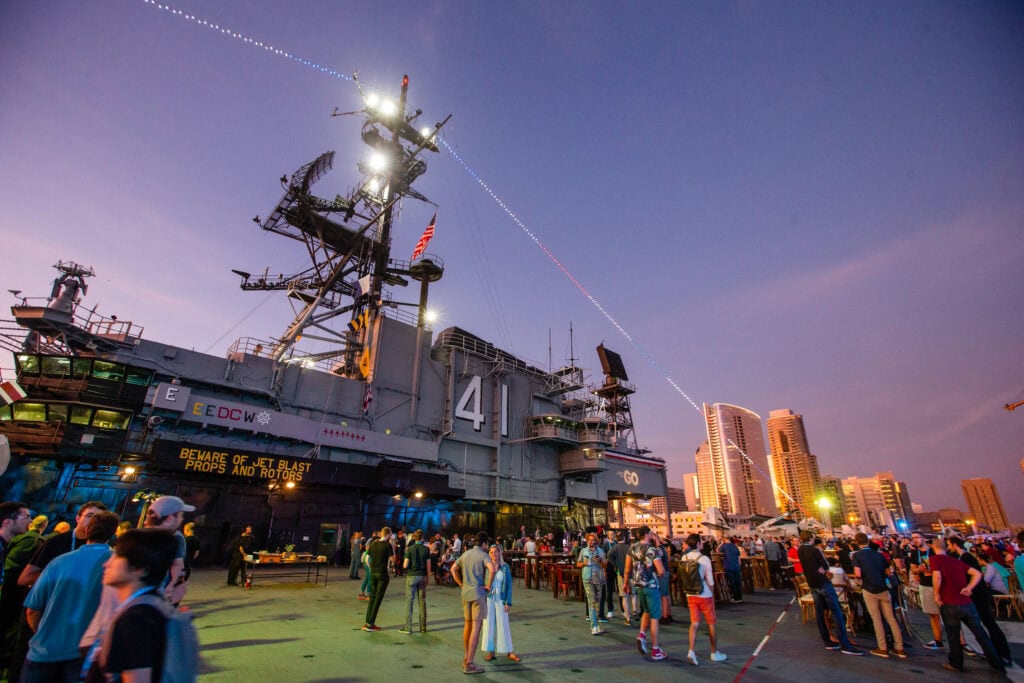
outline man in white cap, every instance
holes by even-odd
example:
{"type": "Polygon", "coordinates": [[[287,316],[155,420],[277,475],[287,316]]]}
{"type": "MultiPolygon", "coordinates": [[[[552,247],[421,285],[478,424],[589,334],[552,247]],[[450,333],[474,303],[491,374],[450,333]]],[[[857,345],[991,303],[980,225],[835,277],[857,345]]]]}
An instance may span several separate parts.
{"type": "Polygon", "coordinates": [[[172,605],[177,606],[183,598],[187,588],[185,573],[185,558],[187,550],[187,542],[181,530],[184,520],[184,512],[195,512],[195,507],[187,504],[180,498],[176,496],[162,496],[152,501],[147,511],[143,527],[164,529],[173,532],[178,542],[178,551],[163,587],[165,596],[172,605]]]}

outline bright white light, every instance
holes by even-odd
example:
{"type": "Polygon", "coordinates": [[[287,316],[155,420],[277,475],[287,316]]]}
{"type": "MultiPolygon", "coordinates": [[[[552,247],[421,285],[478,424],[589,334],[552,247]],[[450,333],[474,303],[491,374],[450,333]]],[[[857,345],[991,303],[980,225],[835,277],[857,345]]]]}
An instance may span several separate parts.
{"type": "Polygon", "coordinates": [[[365,101],[368,108],[376,108],[379,103],[379,98],[376,93],[371,93],[366,97],[365,101]]]}
{"type": "Polygon", "coordinates": [[[428,322],[432,322],[436,321],[438,316],[436,311],[430,310],[425,311],[425,320],[428,322]]]}
{"type": "Polygon", "coordinates": [[[393,116],[397,111],[397,104],[393,100],[385,99],[380,102],[379,109],[380,113],[386,116],[393,116]]]}
{"type": "Polygon", "coordinates": [[[314,361],[308,359],[304,359],[301,364],[303,368],[313,368],[315,364],[314,361]]]}
{"type": "Polygon", "coordinates": [[[433,131],[428,127],[423,127],[420,132],[422,137],[425,138],[429,138],[431,135],[433,131]]]}
{"type": "Polygon", "coordinates": [[[371,169],[378,172],[385,170],[388,165],[388,160],[386,156],[379,152],[374,152],[369,158],[368,162],[371,169]]]}
{"type": "Polygon", "coordinates": [[[375,194],[379,192],[380,188],[380,182],[378,178],[373,178],[368,182],[367,188],[371,193],[375,194]]]}

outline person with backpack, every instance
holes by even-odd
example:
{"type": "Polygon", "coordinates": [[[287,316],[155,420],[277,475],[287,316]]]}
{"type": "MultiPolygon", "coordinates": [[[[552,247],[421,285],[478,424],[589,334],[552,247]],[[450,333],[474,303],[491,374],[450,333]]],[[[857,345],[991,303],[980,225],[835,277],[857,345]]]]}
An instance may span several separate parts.
{"type": "Polygon", "coordinates": [[[656,546],[652,543],[651,530],[645,525],[634,531],[636,541],[632,546],[626,560],[625,570],[630,579],[624,586],[625,592],[636,591],[641,612],[640,625],[640,632],[637,638],[637,649],[645,656],[648,652],[648,643],[646,632],[649,627],[651,634],[651,660],[660,661],[667,659],[667,655],[659,645],[659,621],[661,617],[661,604],[659,584],[659,576],[665,573],[666,569],[659,558],[656,546]]]}
{"type": "Polygon", "coordinates": [[[717,649],[717,620],[714,599],[714,573],[711,560],[699,550],[701,540],[699,534],[691,534],[686,538],[687,551],[680,560],[679,574],[683,589],[686,596],[690,615],[688,663],[695,666],[699,665],[695,652],[696,638],[702,617],[708,626],[711,655],[711,660],[715,662],[727,661],[727,656],[717,649]]]}
{"type": "Polygon", "coordinates": [[[198,640],[189,614],[172,609],[159,588],[178,555],[178,542],[174,534],[164,528],[131,529],[118,538],[114,553],[104,565],[103,583],[117,592],[119,603],[112,620],[87,656],[85,667],[85,683],[105,683],[111,680],[136,681],[195,681],[198,674],[198,640]]]}

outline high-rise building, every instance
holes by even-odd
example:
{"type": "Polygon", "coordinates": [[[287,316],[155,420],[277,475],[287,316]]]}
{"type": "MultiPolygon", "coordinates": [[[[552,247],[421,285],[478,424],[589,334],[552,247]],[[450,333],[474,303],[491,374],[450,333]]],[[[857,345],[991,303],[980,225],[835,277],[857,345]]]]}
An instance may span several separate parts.
{"type": "Polygon", "coordinates": [[[687,473],[683,475],[683,486],[685,494],[688,511],[701,511],[702,509],[698,492],[697,474],[695,473],[687,473]]]}
{"type": "Polygon", "coordinates": [[[841,479],[828,475],[821,475],[821,491],[820,496],[829,500],[831,505],[827,515],[833,529],[838,529],[846,523],[856,527],[855,520],[850,518],[847,508],[841,479]]]}
{"type": "Polygon", "coordinates": [[[771,456],[771,471],[774,479],[775,499],[779,510],[795,509],[794,518],[801,519],[808,516],[817,518],[823,515],[816,508],[816,502],[821,486],[817,458],[810,451],[802,416],[788,409],[770,411],[767,423],[768,439],[771,456]]]}
{"type": "Polygon", "coordinates": [[[685,492],[683,488],[666,487],[666,497],[652,497],[650,501],[650,510],[656,514],[663,515],[679,512],[686,511],[686,503],[685,492]]]}
{"type": "Polygon", "coordinates": [[[970,514],[976,525],[987,527],[990,531],[994,532],[1009,528],[1009,522],[994,483],[988,478],[963,479],[961,483],[963,492],[970,514]]]}
{"type": "Polygon", "coordinates": [[[895,480],[892,472],[878,472],[872,477],[851,477],[841,480],[848,514],[854,515],[855,525],[866,525],[874,529],[887,528],[892,532],[904,531],[912,525],[913,515],[906,484],[895,480]]]}
{"type": "Polygon", "coordinates": [[[776,516],[777,509],[772,492],[770,469],[762,431],[760,415],[744,408],[722,403],[711,405],[703,404],[708,439],[696,453],[699,494],[703,508],[718,507],[726,514],[776,516]]]}

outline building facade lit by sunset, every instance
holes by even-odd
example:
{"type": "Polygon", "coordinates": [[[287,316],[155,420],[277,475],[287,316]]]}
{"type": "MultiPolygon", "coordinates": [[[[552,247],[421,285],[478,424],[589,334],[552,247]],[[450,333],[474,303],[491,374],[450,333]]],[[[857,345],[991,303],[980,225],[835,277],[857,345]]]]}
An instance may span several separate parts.
{"type": "Polygon", "coordinates": [[[821,488],[820,475],[816,456],[811,453],[802,416],[788,409],[770,411],[767,423],[768,440],[772,467],[771,472],[774,478],[775,501],[780,511],[796,508],[793,517],[798,520],[807,517],[820,518],[831,512],[818,510],[817,501],[821,488]]]}
{"type": "Polygon", "coordinates": [[[879,472],[871,477],[850,477],[842,480],[842,484],[847,514],[853,514],[857,525],[865,525],[874,529],[885,528],[892,532],[903,531],[913,526],[913,515],[906,483],[895,480],[892,472],[879,472]]]}
{"type": "Polygon", "coordinates": [[[707,441],[696,453],[699,494],[702,508],[717,507],[727,514],[776,516],[777,508],[772,491],[771,474],[759,415],[742,407],[721,403],[703,406],[707,431],[707,441]]]}
{"type": "Polygon", "coordinates": [[[961,485],[971,518],[976,525],[985,527],[994,532],[1009,528],[1010,524],[995,485],[990,478],[976,478],[962,480],[961,485]]]}

